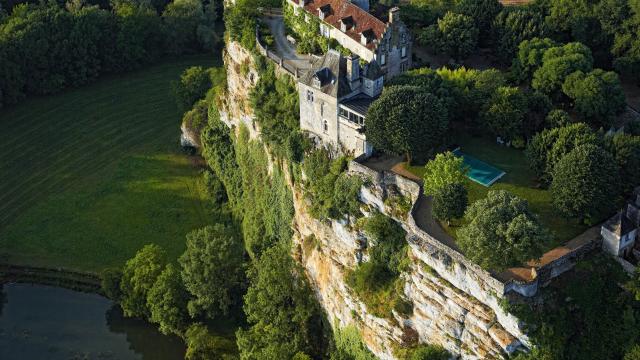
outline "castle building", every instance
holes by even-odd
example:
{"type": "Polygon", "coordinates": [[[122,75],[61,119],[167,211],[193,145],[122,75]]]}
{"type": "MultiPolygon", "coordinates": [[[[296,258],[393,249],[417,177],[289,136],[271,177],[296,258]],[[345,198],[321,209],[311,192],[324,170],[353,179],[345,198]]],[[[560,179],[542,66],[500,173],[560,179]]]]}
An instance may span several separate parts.
{"type": "Polygon", "coordinates": [[[620,212],[603,224],[601,228],[601,234],[603,239],[602,246],[605,251],[617,257],[628,258],[632,256],[634,247],[636,247],[636,240],[640,223],[640,186],[634,190],[633,197],[620,212]]]}
{"type": "Polygon", "coordinates": [[[373,149],[367,142],[364,132],[365,120],[368,108],[381,92],[383,87],[383,76],[379,66],[374,62],[361,66],[358,56],[354,55],[346,57],[334,50],[329,50],[324,56],[314,62],[312,69],[301,77],[298,84],[300,111],[300,125],[301,129],[310,133],[316,137],[323,143],[330,145],[334,148],[357,157],[364,154],[369,156],[373,149]]]}
{"type": "Polygon", "coordinates": [[[354,156],[371,155],[373,148],[366,140],[364,131],[367,111],[369,107],[382,91],[385,79],[389,79],[409,69],[411,65],[412,40],[408,29],[400,19],[398,7],[390,9],[386,23],[367,12],[369,0],[286,0],[294,7],[294,11],[305,11],[308,16],[315,16],[320,20],[319,33],[326,37],[334,39],[352,53],[347,57],[334,50],[330,50],[322,57],[314,62],[311,69],[299,78],[298,83],[300,106],[300,128],[308,132],[325,144],[331,145],[334,149],[354,156]]]}
{"type": "Polygon", "coordinates": [[[410,33],[406,26],[400,19],[400,10],[396,7],[390,9],[386,23],[368,12],[369,5],[368,0],[287,0],[297,14],[300,11],[305,11],[307,15],[317,17],[320,21],[319,33],[323,36],[334,39],[341,45],[367,62],[377,62],[383,74],[387,77],[392,77],[411,68],[412,41],[410,33]]]}

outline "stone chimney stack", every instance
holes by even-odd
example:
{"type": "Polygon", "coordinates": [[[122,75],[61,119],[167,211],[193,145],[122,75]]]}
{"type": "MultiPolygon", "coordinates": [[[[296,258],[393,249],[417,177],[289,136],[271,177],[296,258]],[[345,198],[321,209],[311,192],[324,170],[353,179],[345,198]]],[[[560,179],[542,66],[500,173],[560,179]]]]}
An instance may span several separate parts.
{"type": "Polygon", "coordinates": [[[397,23],[399,20],[400,22],[400,11],[399,7],[394,7],[389,10],[389,15],[388,22],[391,23],[397,23]]]}
{"type": "Polygon", "coordinates": [[[349,80],[350,84],[355,82],[360,79],[360,74],[359,57],[354,54],[346,57],[346,65],[347,79],[349,80]]]}

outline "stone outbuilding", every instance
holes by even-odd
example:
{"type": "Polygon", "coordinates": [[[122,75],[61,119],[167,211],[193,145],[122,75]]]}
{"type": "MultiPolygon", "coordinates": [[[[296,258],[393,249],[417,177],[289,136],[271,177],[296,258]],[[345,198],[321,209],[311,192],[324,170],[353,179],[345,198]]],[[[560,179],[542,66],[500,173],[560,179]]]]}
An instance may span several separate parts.
{"type": "Polygon", "coordinates": [[[603,240],[602,246],[605,251],[615,256],[623,258],[630,258],[633,254],[633,250],[636,244],[638,229],[640,226],[640,186],[634,190],[632,199],[628,202],[622,210],[602,225],[601,229],[601,233],[603,240]]]}

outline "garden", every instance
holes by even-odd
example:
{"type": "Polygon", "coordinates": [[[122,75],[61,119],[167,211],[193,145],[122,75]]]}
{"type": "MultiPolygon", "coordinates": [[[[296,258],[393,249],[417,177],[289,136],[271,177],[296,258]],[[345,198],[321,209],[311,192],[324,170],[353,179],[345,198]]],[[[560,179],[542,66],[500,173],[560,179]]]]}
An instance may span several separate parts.
{"type": "MultiPolygon", "coordinates": [[[[548,246],[551,248],[566,242],[586,230],[588,226],[573,219],[568,219],[561,216],[553,209],[550,190],[543,188],[536,179],[536,175],[530,168],[524,152],[518,149],[498,144],[487,137],[474,136],[462,134],[454,138],[453,142],[459,145],[463,152],[487,163],[505,172],[504,176],[488,187],[466,178],[463,183],[468,192],[468,200],[470,204],[485,197],[490,190],[506,190],[527,201],[532,212],[538,216],[541,223],[553,233],[553,242],[548,246]]],[[[445,221],[440,223],[448,234],[455,238],[457,229],[464,224],[464,219],[455,219],[448,226],[445,221]]],[[[409,166],[405,165],[406,169],[422,179],[425,172],[424,164],[416,164],[409,166]]]]}

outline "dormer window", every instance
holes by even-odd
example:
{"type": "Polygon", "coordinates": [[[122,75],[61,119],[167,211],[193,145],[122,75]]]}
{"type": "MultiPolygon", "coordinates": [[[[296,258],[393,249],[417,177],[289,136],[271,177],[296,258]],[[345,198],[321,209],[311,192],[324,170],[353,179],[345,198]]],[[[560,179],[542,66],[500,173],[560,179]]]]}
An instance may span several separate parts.
{"type": "Polygon", "coordinates": [[[317,71],[316,71],[312,79],[312,83],[314,87],[319,88],[321,88],[323,85],[328,83],[329,81],[333,82],[333,81],[330,70],[325,67],[321,69],[317,71]]]}
{"type": "Polygon", "coordinates": [[[341,30],[342,32],[346,32],[353,27],[354,24],[352,16],[348,16],[340,20],[340,24],[341,30]]]}
{"type": "Polygon", "coordinates": [[[375,35],[373,31],[370,29],[366,29],[368,30],[364,30],[361,34],[361,38],[360,41],[362,45],[366,45],[373,41],[375,39],[375,35]]]}
{"type": "Polygon", "coordinates": [[[318,10],[318,15],[321,20],[324,20],[325,18],[325,17],[329,16],[331,11],[331,7],[330,4],[325,4],[327,5],[321,6],[318,10]]]}

